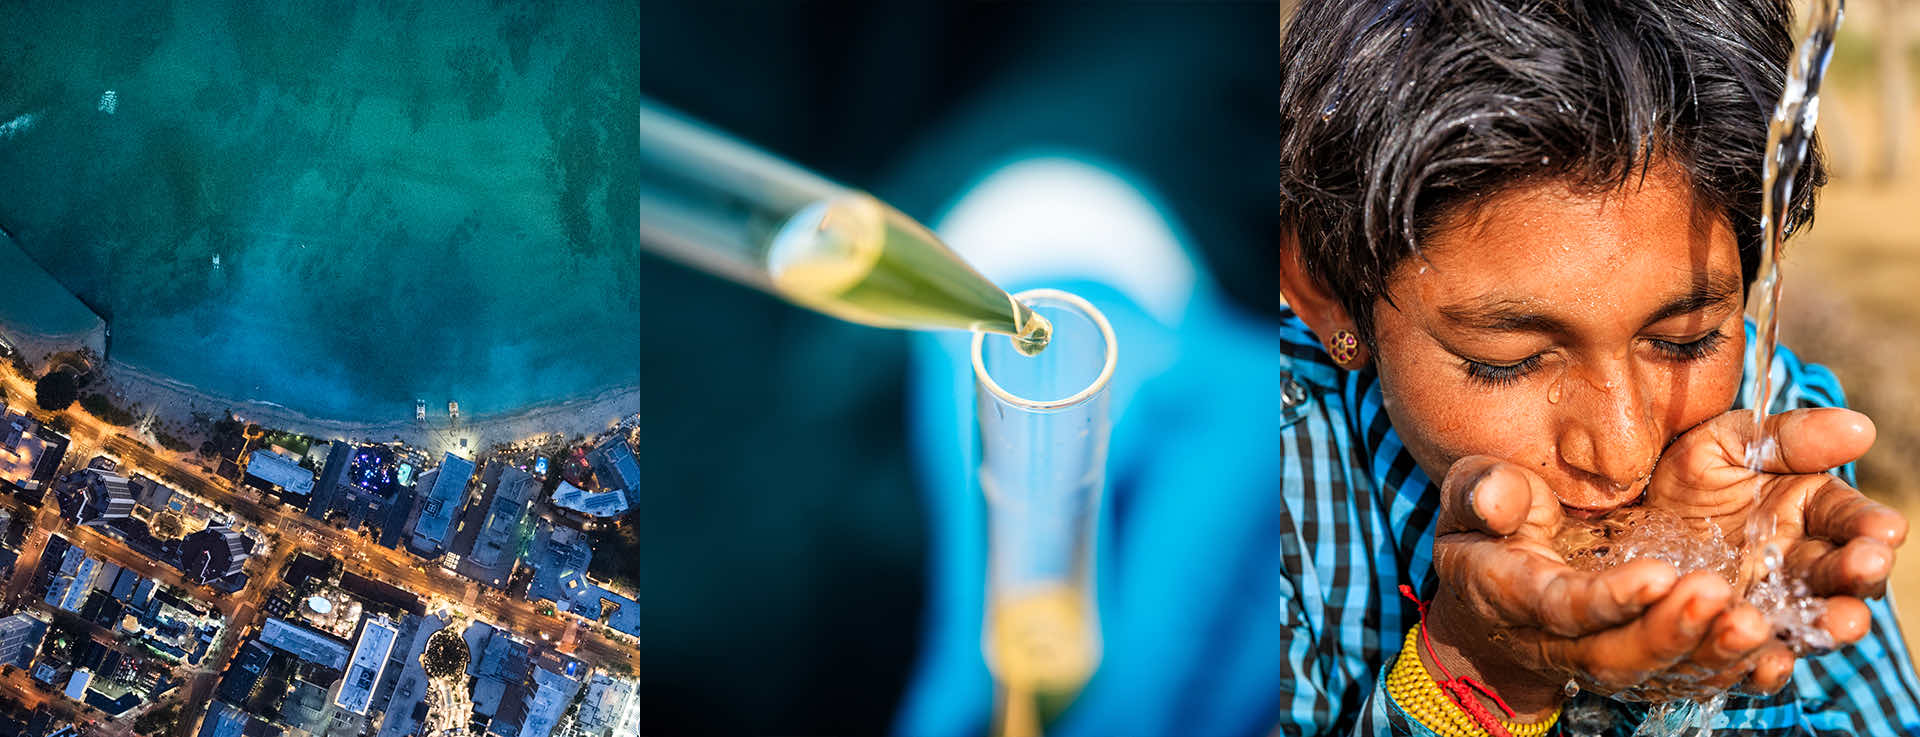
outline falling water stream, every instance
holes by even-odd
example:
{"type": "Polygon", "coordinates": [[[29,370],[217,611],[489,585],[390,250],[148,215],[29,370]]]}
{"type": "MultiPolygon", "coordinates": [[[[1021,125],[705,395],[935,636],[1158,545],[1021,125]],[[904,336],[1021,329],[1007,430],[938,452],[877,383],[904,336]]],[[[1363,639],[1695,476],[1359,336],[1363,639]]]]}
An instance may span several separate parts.
{"type": "MultiPolygon", "coordinates": [[[[1809,154],[1818,114],[1818,95],[1843,13],[1844,0],[1810,0],[1808,20],[1796,41],[1783,92],[1770,121],[1763,175],[1761,260],[1754,295],[1757,340],[1747,369],[1754,391],[1746,398],[1752,410],[1755,429],[1744,462],[1758,472],[1766,456],[1774,451],[1762,432],[1773,388],[1772,365],[1778,330],[1777,308],[1781,290],[1779,259],[1784,243],[1803,218],[1792,218],[1793,197],[1809,154]]],[[[1592,570],[1643,557],[1665,560],[1682,572],[1713,569],[1735,580],[1742,556],[1721,540],[1702,540],[1681,519],[1657,510],[1640,509],[1607,521],[1600,527],[1563,534],[1561,542],[1574,566],[1592,570]]],[[[1782,551],[1768,543],[1760,553],[1761,568],[1746,598],[1772,620],[1776,634],[1802,650],[1831,648],[1834,642],[1814,623],[1824,611],[1824,602],[1809,596],[1805,583],[1780,570],[1782,551]]],[[[1657,704],[1634,733],[1636,737],[1708,737],[1728,698],[1724,692],[1702,701],[1678,700],[1657,704]]],[[[1755,480],[1756,512],[1747,519],[1744,539],[1749,546],[1773,537],[1776,521],[1756,510],[1761,481],[1755,480]]],[[[1570,713],[1562,728],[1579,735],[1588,729],[1582,715],[1570,713]]]]}

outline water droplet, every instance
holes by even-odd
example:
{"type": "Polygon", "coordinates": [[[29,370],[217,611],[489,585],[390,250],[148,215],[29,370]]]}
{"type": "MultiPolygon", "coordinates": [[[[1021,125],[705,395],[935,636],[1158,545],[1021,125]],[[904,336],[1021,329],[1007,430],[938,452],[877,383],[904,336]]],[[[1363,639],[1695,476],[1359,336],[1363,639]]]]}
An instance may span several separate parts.
{"type": "Polygon", "coordinates": [[[1330,120],[1338,108],[1338,101],[1331,101],[1322,109],[1321,118],[1323,122],[1330,120]]]}
{"type": "Polygon", "coordinates": [[[1554,384],[1550,387],[1547,397],[1550,403],[1556,404],[1560,401],[1562,394],[1562,386],[1560,381],[1556,380],[1554,384]]]}
{"type": "Polygon", "coordinates": [[[1570,678],[1563,687],[1563,694],[1570,698],[1578,694],[1580,688],[1576,681],[1570,678]]]}

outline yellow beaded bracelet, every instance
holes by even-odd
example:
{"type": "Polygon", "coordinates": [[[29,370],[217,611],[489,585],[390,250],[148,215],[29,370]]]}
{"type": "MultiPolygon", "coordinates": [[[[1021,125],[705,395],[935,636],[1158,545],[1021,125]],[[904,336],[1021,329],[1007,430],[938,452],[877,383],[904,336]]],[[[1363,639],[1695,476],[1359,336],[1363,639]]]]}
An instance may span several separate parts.
{"type": "MultiPolygon", "coordinates": [[[[1388,694],[1410,716],[1442,737],[1491,737],[1484,729],[1443,691],[1427,672],[1418,654],[1420,624],[1409,630],[1401,651],[1387,677],[1388,694]]],[[[1553,727],[1560,715],[1560,710],[1556,709],[1545,720],[1531,724],[1518,724],[1504,720],[1500,723],[1514,737],[1542,737],[1553,727]]]]}

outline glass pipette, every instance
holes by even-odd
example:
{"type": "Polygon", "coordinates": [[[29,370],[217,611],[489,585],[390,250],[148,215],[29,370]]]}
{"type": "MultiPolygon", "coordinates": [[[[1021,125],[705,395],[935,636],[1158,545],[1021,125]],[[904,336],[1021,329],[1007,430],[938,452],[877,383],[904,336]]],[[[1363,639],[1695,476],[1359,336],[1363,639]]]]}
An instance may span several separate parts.
{"type": "Polygon", "coordinates": [[[869,194],[838,185],[644,99],[641,106],[641,240],[643,247],[697,269],[772,293],[796,304],[849,321],[880,327],[914,329],[956,329],[1007,334],[1024,354],[1038,353],[1050,339],[1051,324],[970,267],[925,227],[869,194]]]}

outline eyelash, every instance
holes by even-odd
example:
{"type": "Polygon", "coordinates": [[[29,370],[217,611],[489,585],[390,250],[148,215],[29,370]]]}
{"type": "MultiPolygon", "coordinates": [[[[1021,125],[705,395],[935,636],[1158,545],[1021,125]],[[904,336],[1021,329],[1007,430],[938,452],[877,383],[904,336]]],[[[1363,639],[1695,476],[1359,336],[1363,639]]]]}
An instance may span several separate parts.
{"type": "MultiPolygon", "coordinates": [[[[1511,385],[1536,370],[1544,359],[1544,354],[1535,354],[1515,363],[1503,365],[1479,362],[1468,359],[1464,360],[1465,371],[1470,379],[1486,386],[1497,388],[1511,385]]],[[[1651,341],[1655,348],[1667,358],[1677,362],[1690,362],[1703,359],[1717,352],[1724,344],[1727,338],[1725,333],[1717,329],[1693,341],[1681,343],[1659,340],[1651,341]]]]}
{"type": "Polygon", "coordinates": [[[1465,371],[1470,379],[1486,386],[1498,388],[1512,384],[1534,371],[1543,361],[1544,354],[1535,354],[1512,364],[1502,365],[1485,363],[1468,359],[1464,360],[1465,371]]]}
{"type": "Polygon", "coordinates": [[[1696,340],[1684,343],[1656,340],[1652,341],[1655,348],[1671,359],[1680,362],[1689,362],[1702,359],[1715,353],[1722,347],[1728,336],[1722,331],[1717,329],[1696,340]]]}

